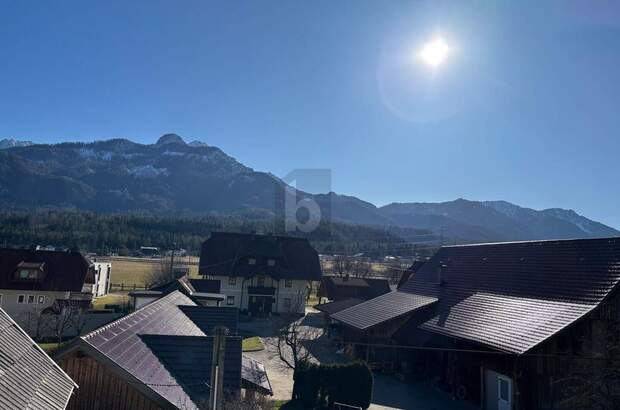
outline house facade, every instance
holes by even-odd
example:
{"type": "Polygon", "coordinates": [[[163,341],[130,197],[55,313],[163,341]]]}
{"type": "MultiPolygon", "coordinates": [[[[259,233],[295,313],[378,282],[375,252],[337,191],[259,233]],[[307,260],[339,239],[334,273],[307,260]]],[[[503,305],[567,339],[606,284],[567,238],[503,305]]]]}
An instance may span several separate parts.
{"type": "Polygon", "coordinates": [[[282,236],[215,232],[203,243],[200,260],[199,272],[204,278],[220,280],[220,293],[226,296],[224,305],[233,306],[253,316],[268,316],[272,314],[303,313],[311,282],[321,280],[321,270],[318,254],[306,239],[282,236]]]}
{"type": "Polygon", "coordinates": [[[32,336],[39,336],[41,329],[42,315],[50,313],[57,313],[67,306],[76,306],[86,308],[91,304],[95,282],[94,265],[80,253],[76,251],[66,251],[23,249],[0,249],[0,306],[22,327],[32,336]]]}
{"type": "Polygon", "coordinates": [[[613,408],[620,398],[620,298],[618,289],[620,280],[620,238],[521,242],[443,247],[396,291],[335,313],[330,317],[341,324],[345,342],[349,341],[353,354],[372,363],[388,363],[399,371],[423,378],[451,393],[455,399],[469,400],[486,409],[572,409],[613,408]]]}
{"type": "Polygon", "coordinates": [[[93,296],[95,298],[101,297],[107,295],[109,292],[111,280],[112,264],[110,260],[106,258],[96,257],[91,257],[90,259],[93,264],[94,273],[93,296]]]}

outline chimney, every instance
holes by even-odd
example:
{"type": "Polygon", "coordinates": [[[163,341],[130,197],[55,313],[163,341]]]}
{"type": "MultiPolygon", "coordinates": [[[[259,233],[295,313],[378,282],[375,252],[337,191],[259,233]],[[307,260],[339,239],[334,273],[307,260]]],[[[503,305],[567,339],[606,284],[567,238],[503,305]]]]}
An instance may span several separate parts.
{"type": "Polygon", "coordinates": [[[441,286],[443,286],[447,283],[446,282],[443,277],[442,272],[443,274],[443,268],[444,268],[448,267],[441,261],[440,260],[439,265],[437,268],[437,284],[441,286]]]}

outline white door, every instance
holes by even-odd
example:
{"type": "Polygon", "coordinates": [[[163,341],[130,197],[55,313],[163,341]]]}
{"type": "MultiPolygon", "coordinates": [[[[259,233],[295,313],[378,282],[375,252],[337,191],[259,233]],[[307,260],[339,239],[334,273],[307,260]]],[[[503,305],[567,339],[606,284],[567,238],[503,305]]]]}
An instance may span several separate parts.
{"type": "Polygon", "coordinates": [[[498,374],[498,384],[497,382],[498,390],[498,410],[512,410],[512,382],[510,378],[498,374]]]}

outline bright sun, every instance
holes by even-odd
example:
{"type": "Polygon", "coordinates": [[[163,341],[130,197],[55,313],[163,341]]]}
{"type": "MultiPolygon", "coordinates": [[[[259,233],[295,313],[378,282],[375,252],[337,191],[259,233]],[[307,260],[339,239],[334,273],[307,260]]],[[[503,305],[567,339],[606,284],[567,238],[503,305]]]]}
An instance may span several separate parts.
{"type": "Polygon", "coordinates": [[[443,64],[447,58],[450,51],[450,47],[448,45],[443,39],[439,38],[435,38],[424,45],[420,52],[419,51],[419,56],[425,64],[433,68],[436,68],[443,64]]]}

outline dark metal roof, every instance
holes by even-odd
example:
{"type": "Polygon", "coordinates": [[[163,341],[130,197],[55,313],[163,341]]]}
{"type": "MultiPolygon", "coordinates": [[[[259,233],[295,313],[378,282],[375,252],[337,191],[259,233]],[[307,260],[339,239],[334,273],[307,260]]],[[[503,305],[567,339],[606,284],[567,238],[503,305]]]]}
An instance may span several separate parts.
{"type": "Polygon", "coordinates": [[[45,353],[34,342],[4,311],[0,308],[0,409],[5,410],[27,409],[38,410],[64,410],[73,391],[76,386],[69,376],[45,353]]]}
{"type": "Polygon", "coordinates": [[[399,289],[407,282],[411,275],[415,274],[424,264],[426,262],[418,259],[414,261],[412,265],[405,271],[402,274],[397,286],[397,289],[399,289]]]}
{"type": "Polygon", "coordinates": [[[365,301],[361,299],[349,298],[351,299],[347,299],[325,303],[314,306],[314,308],[329,315],[336,313],[348,308],[359,304],[365,301]]]}
{"type": "Polygon", "coordinates": [[[44,250],[0,248],[0,289],[31,290],[56,291],[66,291],[81,292],[84,283],[94,283],[94,273],[90,263],[81,253],[73,251],[50,251],[44,250]],[[20,263],[23,266],[34,266],[44,272],[44,278],[40,281],[14,281],[14,275],[20,263]]]}
{"type": "Polygon", "coordinates": [[[331,300],[340,300],[353,298],[366,300],[371,299],[390,292],[389,280],[381,278],[360,278],[343,276],[324,276],[321,282],[321,286],[318,293],[318,297],[326,297],[331,300]]]}
{"type": "Polygon", "coordinates": [[[419,327],[433,332],[481,343],[499,350],[520,354],[526,352],[571,324],[591,311],[615,288],[620,278],[620,238],[519,242],[444,247],[401,287],[400,291],[416,295],[439,298],[434,315],[419,327]],[[440,266],[443,285],[438,284],[440,266]]]}
{"type": "Polygon", "coordinates": [[[331,315],[332,319],[339,321],[349,326],[360,330],[364,330],[376,325],[392,320],[410,313],[416,310],[430,305],[438,301],[435,297],[416,295],[399,291],[394,291],[364,302],[331,315]]]}
{"type": "Polygon", "coordinates": [[[157,356],[144,342],[138,335],[197,336],[205,336],[198,326],[177,307],[181,305],[195,305],[188,297],[179,292],[175,291],[116,321],[82,337],[81,340],[134,377],[158,395],[173,405],[179,407],[183,405],[196,408],[190,397],[178,383],[168,369],[163,366],[157,356]]]}
{"type": "Polygon", "coordinates": [[[193,288],[195,292],[204,293],[211,293],[220,294],[220,280],[206,279],[189,279],[189,282],[193,288]]]}
{"type": "Polygon", "coordinates": [[[243,354],[241,371],[242,379],[242,388],[257,390],[263,394],[267,394],[271,395],[273,394],[271,385],[264,366],[261,362],[255,360],[243,354]]]}
{"type": "MultiPolygon", "coordinates": [[[[211,383],[211,368],[213,356],[213,337],[195,336],[180,336],[142,335],[141,338],[163,364],[176,380],[190,396],[194,403],[202,403],[208,401],[211,383]]],[[[223,386],[225,392],[238,393],[241,387],[242,351],[242,342],[240,337],[227,337],[225,344],[224,375],[223,386]]]]}
{"type": "Polygon", "coordinates": [[[239,313],[238,309],[234,307],[188,306],[179,306],[179,309],[197,326],[198,326],[203,333],[211,336],[214,328],[220,326],[228,328],[230,336],[237,334],[238,326],[238,319],[239,313]]]}
{"type": "Polygon", "coordinates": [[[321,280],[321,269],[317,252],[310,244],[307,239],[281,236],[215,232],[202,245],[199,270],[200,274],[204,275],[248,277],[258,274],[266,274],[277,278],[290,279],[321,280]],[[270,258],[276,262],[272,267],[267,264],[270,258]],[[250,258],[255,259],[256,263],[252,265],[248,264],[250,258]]]}

